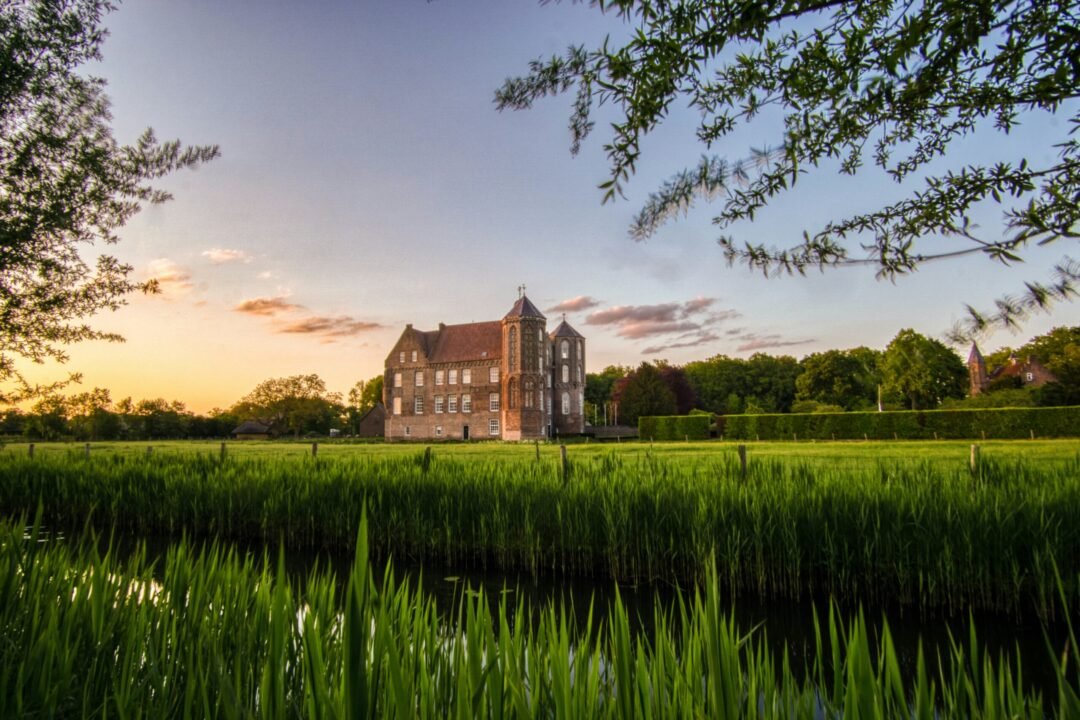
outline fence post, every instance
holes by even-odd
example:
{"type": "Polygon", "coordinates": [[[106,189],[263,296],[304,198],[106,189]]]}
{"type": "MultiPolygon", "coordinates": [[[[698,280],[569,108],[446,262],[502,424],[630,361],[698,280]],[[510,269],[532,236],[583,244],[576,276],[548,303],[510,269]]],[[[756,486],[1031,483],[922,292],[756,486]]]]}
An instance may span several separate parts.
{"type": "Polygon", "coordinates": [[[29,443],[28,448],[28,454],[31,459],[34,457],[35,444],[33,443],[29,443]]]}
{"type": "Polygon", "coordinates": [[[153,450],[152,446],[147,446],[146,450],[146,454],[148,458],[152,455],[152,450],[153,450]]]}
{"type": "Polygon", "coordinates": [[[430,466],[432,455],[431,446],[426,446],[421,465],[423,474],[427,473],[430,466]]]}
{"type": "Polygon", "coordinates": [[[970,470],[973,475],[978,473],[980,455],[980,447],[976,444],[972,444],[970,448],[970,470]]]}
{"type": "Polygon", "coordinates": [[[85,456],[88,460],[90,456],[90,452],[91,448],[90,443],[86,443],[84,447],[85,455],[85,456]]]}
{"type": "Polygon", "coordinates": [[[747,460],[746,445],[740,444],[737,448],[741,471],[741,476],[742,480],[745,480],[747,471],[747,460]]]}
{"type": "Polygon", "coordinates": [[[535,451],[536,461],[538,464],[540,461],[540,454],[539,441],[535,439],[534,443],[535,447],[535,451]]]}
{"type": "Polygon", "coordinates": [[[318,442],[314,442],[312,443],[311,454],[314,459],[317,455],[318,449],[318,442]]]}
{"type": "Polygon", "coordinates": [[[220,458],[223,462],[226,458],[226,444],[223,440],[220,447],[220,458]]]}
{"type": "Polygon", "coordinates": [[[567,450],[565,445],[560,445],[561,459],[562,477],[564,484],[568,481],[569,475],[569,464],[567,454],[567,450]]]}
{"type": "Polygon", "coordinates": [[[985,441],[986,439],[986,431],[982,429],[981,434],[982,440],[985,441]]]}
{"type": "Polygon", "coordinates": [[[1035,440],[1035,434],[1033,428],[1032,430],[1031,428],[1030,433],[1031,440],[1035,440]]]}

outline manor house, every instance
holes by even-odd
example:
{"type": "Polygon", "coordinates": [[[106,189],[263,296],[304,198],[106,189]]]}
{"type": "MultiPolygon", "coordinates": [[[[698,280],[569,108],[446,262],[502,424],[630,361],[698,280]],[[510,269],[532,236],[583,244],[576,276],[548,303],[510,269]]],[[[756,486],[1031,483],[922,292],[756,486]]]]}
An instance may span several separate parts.
{"type": "Polygon", "coordinates": [[[471,439],[530,440],[584,432],[585,339],[564,320],[549,334],[545,317],[523,293],[502,320],[453,325],[440,324],[437,330],[421,331],[408,324],[385,361],[384,402],[386,407],[385,434],[386,440],[471,439]]]}

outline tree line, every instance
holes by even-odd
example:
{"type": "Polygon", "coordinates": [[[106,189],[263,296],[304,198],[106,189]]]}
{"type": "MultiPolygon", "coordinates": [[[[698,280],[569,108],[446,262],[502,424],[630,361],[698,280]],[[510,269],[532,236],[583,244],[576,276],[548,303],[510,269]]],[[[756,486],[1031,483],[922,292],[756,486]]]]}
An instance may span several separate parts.
{"type": "Polygon", "coordinates": [[[1024,387],[1017,376],[1006,376],[991,384],[987,392],[969,398],[970,378],[965,362],[945,344],[909,329],[901,330],[883,350],[861,347],[812,353],[801,359],[757,353],[746,359],[718,355],[678,366],[662,361],[641,363],[637,368],[610,366],[598,373],[586,375],[586,412],[590,423],[635,425],[639,417],[704,412],[714,414],[805,413],[880,410],[1021,406],[1048,406],[1080,404],[1080,327],[1061,327],[1036,337],[1018,348],[1004,347],[985,357],[988,372],[1005,365],[1013,355],[1021,359],[1037,358],[1058,380],[1038,388],[1024,387]]]}

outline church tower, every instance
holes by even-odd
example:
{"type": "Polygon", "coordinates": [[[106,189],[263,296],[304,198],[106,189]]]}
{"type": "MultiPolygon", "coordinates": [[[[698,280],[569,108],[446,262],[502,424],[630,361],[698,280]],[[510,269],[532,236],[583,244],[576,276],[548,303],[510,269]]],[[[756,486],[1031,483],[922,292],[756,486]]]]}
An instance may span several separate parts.
{"type": "Polygon", "coordinates": [[[584,413],[585,365],[585,338],[567,323],[564,316],[562,321],[550,336],[553,355],[551,374],[553,387],[552,396],[551,422],[555,435],[584,433],[585,417],[584,413]]]}
{"type": "Polygon", "coordinates": [[[501,391],[503,399],[503,439],[509,440],[545,438],[546,419],[544,409],[544,375],[546,342],[546,318],[529,300],[521,286],[519,299],[501,321],[502,339],[503,375],[501,391]]]}
{"type": "Polygon", "coordinates": [[[974,397],[985,391],[989,381],[989,377],[987,371],[984,359],[976,343],[973,341],[967,364],[969,375],[969,396],[974,397]]]}

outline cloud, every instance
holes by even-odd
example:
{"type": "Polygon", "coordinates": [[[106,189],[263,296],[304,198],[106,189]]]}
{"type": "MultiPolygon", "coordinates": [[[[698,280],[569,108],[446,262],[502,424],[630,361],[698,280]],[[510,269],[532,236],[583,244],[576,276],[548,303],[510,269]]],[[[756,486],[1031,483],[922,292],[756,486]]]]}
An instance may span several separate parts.
{"type": "Polygon", "coordinates": [[[148,266],[148,279],[156,283],[162,296],[166,297],[187,294],[193,290],[194,286],[190,271],[167,258],[159,258],[150,262],[148,266]]]}
{"type": "Polygon", "coordinates": [[[302,305],[291,303],[281,296],[269,298],[255,298],[243,301],[232,310],[236,312],[258,316],[271,317],[283,312],[290,312],[304,309],[302,305]]]}
{"type": "Polygon", "coordinates": [[[589,296],[578,296],[573,298],[565,300],[553,306],[546,309],[546,312],[552,313],[565,312],[578,312],[599,306],[601,302],[589,296]]]}
{"type": "Polygon", "coordinates": [[[743,352],[747,351],[796,346],[808,344],[814,342],[814,339],[798,340],[784,340],[779,334],[774,334],[758,335],[754,333],[746,333],[737,338],[745,342],[736,348],[736,351],[743,352]]]}
{"type": "Polygon", "coordinates": [[[274,272],[267,270],[268,271],[263,271],[257,274],[257,279],[274,279],[276,276],[274,272]]]}
{"type": "Polygon", "coordinates": [[[236,249],[216,248],[212,248],[201,253],[203,257],[207,258],[214,264],[223,264],[233,262],[251,262],[252,258],[246,252],[236,249]]]}
{"type": "Polygon", "coordinates": [[[699,297],[683,303],[682,316],[685,318],[703,311],[711,306],[716,302],[715,298],[699,297]]]}
{"type": "Polygon", "coordinates": [[[642,353],[647,355],[656,354],[669,350],[676,349],[698,347],[719,340],[721,336],[709,331],[702,331],[702,332],[685,336],[686,339],[681,339],[669,344],[652,346],[644,348],[642,353]]]}
{"type": "Polygon", "coordinates": [[[729,309],[709,312],[716,302],[715,298],[698,297],[688,301],[636,306],[615,306],[590,313],[584,322],[589,325],[606,325],[615,327],[617,336],[629,339],[634,339],[683,333],[702,333],[704,328],[740,316],[737,311],[729,309]]]}
{"type": "Polygon", "coordinates": [[[321,335],[325,338],[348,337],[383,328],[380,323],[358,320],[348,316],[329,317],[325,316],[310,316],[301,319],[279,328],[276,332],[290,334],[310,334],[321,335]]]}

